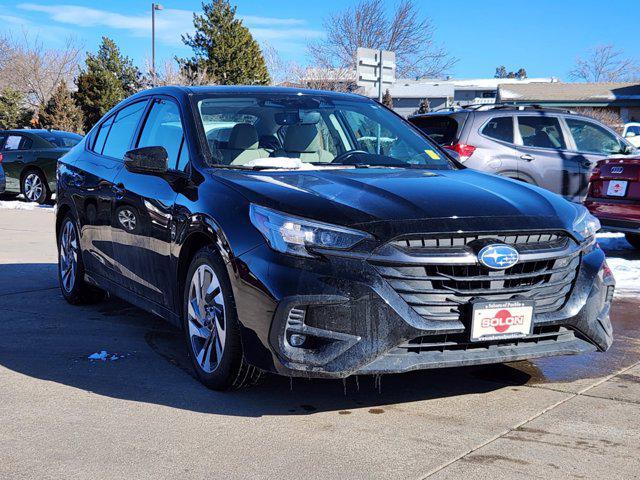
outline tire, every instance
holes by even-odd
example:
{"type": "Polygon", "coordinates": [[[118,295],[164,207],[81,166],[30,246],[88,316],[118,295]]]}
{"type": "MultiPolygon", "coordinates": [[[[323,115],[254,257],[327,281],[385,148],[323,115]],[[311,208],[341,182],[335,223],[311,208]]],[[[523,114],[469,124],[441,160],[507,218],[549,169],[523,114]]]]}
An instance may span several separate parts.
{"type": "Polygon", "coordinates": [[[43,173],[38,170],[28,170],[22,175],[21,182],[21,192],[27,201],[31,202],[35,202],[42,205],[50,202],[52,194],[43,173]]]}
{"type": "Polygon", "coordinates": [[[211,246],[205,246],[196,253],[192,260],[186,277],[183,295],[183,330],[189,356],[197,378],[207,387],[214,390],[224,390],[237,389],[256,382],[260,376],[260,370],[245,363],[236,309],[230,282],[224,264],[218,254],[211,246]]]}
{"type": "Polygon", "coordinates": [[[79,238],[75,220],[70,214],[67,214],[62,222],[57,241],[58,243],[58,278],[61,291],[66,301],[71,304],[76,305],[94,303],[104,298],[104,292],[93,286],[88,284],[84,279],[84,267],[81,253],[79,247],[79,238]]]}
{"type": "Polygon", "coordinates": [[[640,249],[640,234],[628,233],[626,233],[625,236],[626,240],[636,249],[640,249]]]}

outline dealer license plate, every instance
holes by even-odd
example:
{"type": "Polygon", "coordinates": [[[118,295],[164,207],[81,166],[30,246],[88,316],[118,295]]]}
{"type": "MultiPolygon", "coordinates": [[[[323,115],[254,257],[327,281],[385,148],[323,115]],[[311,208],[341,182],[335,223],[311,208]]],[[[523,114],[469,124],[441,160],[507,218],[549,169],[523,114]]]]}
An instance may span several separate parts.
{"type": "Polygon", "coordinates": [[[526,336],[532,334],[533,318],[533,302],[529,301],[519,301],[489,302],[479,301],[472,304],[472,308],[471,341],[484,341],[502,339],[516,338],[526,336]]]}
{"type": "Polygon", "coordinates": [[[628,182],[619,180],[611,180],[608,185],[607,192],[607,196],[617,196],[621,197],[626,194],[627,186],[628,182]]]}

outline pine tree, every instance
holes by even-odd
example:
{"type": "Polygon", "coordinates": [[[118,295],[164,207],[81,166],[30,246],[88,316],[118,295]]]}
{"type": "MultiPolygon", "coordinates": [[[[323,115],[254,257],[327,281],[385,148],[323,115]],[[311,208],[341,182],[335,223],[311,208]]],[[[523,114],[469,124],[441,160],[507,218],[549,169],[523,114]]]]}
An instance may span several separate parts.
{"type": "Polygon", "coordinates": [[[142,79],[139,71],[128,57],[122,55],[115,42],[107,37],[103,37],[97,54],[87,53],[86,68],[82,69],[76,80],[78,90],[74,95],[75,100],[82,111],[84,118],[84,128],[87,132],[105,113],[123,99],[139,90],[142,85],[142,79]]]}
{"type": "Polygon", "coordinates": [[[10,87],[6,87],[0,91],[0,129],[11,129],[25,126],[25,121],[27,123],[28,113],[24,107],[24,96],[21,92],[10,87]]]}
{"type": "Polygon", "coordinates": [[[203,14],[194,14],[194,26],[196,31],[194,35],[187,34],[182,37],[184,43],[192,48],[195,55],[189,59],[179,59],[181,66],[188,71],[205,71],[216,84],[227,85],[245,84],[252,85],[268,85],[271,80],[260,47],[249,31],[236,16],[236,6],[232,7],[228,0],[211,0],[210,3],[202,2],[203,14]]]}
{"type": "Polygon", "coordinates": [[[83,122],[82,111],[75,103],[67,86],[64,82],[60,82],[50,99],[41,111],[39,119],[40,125],[47,128],[79,133],[83,133],[83,122]]]}
{"type": "Polygon", "coordinates": [[[429,98],[425,98],[420,102],[419,107],[416,113],[420,114],[429,113],[431,110],[430,103],[428,99],[429,98]]]}
{"type": "Polygon", "coordinates": [[[508,74],[506,68],[503,66],[499,66],[498,68],[497,66],[495,73],[494,78],[507,78],[508,74]]]}
{"type": "Polygon", "coordinates": [[[393,108],[393,99],[388,88],[386,90],[382,98],[382,104],[389,108],[393,108]]]}

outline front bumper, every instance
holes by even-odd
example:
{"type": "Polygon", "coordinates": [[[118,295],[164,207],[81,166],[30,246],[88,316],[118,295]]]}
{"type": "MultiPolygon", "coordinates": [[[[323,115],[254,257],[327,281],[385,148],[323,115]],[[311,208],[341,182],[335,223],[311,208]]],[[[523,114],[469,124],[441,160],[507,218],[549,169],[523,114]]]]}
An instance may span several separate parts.
{"type": "Polygon", "coordinates": [[[276,253],[266,246],[261,246],[236,260],[231,269],[238,313],[241,324],[247,361],[259,367],[289,376],[342,378],[356,374],[396,373],[423,369],[506,362],[554,355],[575,354],[608,349],[612,342],[612,331],[609,314],[614,282],[605,265],[603,252],[596,247],[582,256],[570,296],[561,310],[534,316],[534,336],[517,340],[471,344],[464,340],[468,334],[468,324],[462,315],[458,320],[429,320],[418,314],[390,285],[369,262],[361,259],[334,256],[318,259],[301,259],[276,253]],[[434,348],[413,348],[416,338],[433,339],[434,348]],[[291,344],[291,334],[305,335],[308,343],[299,348],[291,344]],[[454,348],[446,339],[456,339],[454,348]]]}

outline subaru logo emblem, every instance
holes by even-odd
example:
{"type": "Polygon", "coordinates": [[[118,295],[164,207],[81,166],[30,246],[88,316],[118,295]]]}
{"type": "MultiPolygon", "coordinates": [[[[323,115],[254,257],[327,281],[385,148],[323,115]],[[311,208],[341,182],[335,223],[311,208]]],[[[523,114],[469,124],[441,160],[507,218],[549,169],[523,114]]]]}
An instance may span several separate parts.
{"type": "Polygon", "coordinates": [[[501,244],[492,244],[486,246],[479,251],[478,256],[478,261],[487,268],[494,269],[506,269],[516,264],[519,258],[519,254],[517,250],[509,245],[501,244]]]}
{"type": "Polygon", "coordinates": [[[623,173],[624,168],[622,167],[612,167],[611,169],[611,173],[615,174],[619,174],[623,173]]]}

